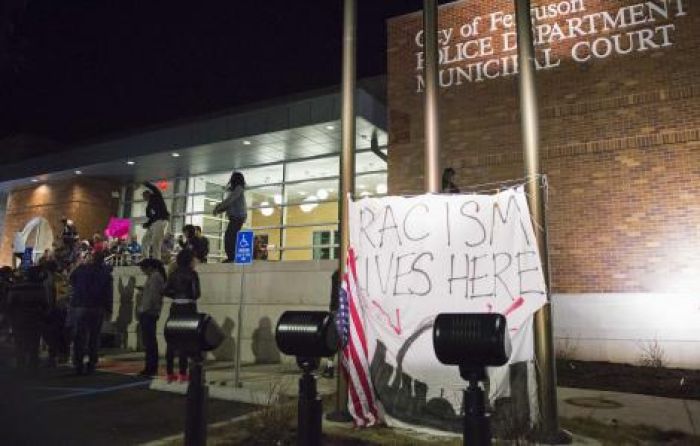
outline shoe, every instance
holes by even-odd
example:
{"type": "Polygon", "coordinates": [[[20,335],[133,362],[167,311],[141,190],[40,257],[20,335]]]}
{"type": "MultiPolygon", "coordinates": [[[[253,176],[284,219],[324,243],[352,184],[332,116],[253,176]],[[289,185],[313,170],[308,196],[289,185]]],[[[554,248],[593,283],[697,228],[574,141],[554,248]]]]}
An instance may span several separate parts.
{"type": "Polygon", "coordinates": [[[185,383],[189,381],[189,376],[186,374],[179,374],[178,379],[179,382],[181,383],[185,383]]]}
{"type": "Polygon", "coordinates": [[[172,374],[167,374],[166,379],[169,384],[177,381],[178,379],[178,375],[172,374]]]}

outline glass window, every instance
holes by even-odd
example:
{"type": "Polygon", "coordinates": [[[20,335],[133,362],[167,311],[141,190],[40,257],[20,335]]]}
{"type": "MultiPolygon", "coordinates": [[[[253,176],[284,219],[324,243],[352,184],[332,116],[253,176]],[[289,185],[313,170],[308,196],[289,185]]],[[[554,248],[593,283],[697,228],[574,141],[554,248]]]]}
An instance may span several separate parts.
{"type": "MultiPolygon", "coordinates": [[[[257,186],[271,184],[278,184],[283,182],[283,164],[276,164],[274,165],[252,168],[240,169],[239,171],[244,175],[247,186],[257,186]]],[[[228,178],[226,182],[228,182],[228,178]]]]}
{"type": "Polygon", "coordinates": [[[337,225],[326,225],[324,226],[292,227],[285,230],[284,235],[285,244],[282,258],[284,261],[297,260],[314,260],[314,234],[320,232],[330,232],[337,231],[337,225]]]}
{"type": "Polygon", "coordinates": [[[356,177],[356,196],[359,198],[374,196],[380,195],[378,196],[386,195],[387,191],[387,173],[385,172],[373,174],[360,175],[356,177]]]}
{"type": "MultiPolygon", "coordinates": [[[[383,171],[387,169],[387,163],[376,155],[376,154],[370,151],[360,152],[356,154],[356,174],[368,172],[383,171]]],[[[386,149],[382,151],[386,154],[386,149]]]]}
{"type": "Polygon", "coordinates": [[[289,163],[286,166],[286,181],[300,181],[318,178],[331,177],[339,175],[339,157],[333,156],[326,158],[322,158],[305,161],[289,163]]]}
{"type": "Polygon", "coordinates": [[[313,231],[313,260],[331,259],[335,259],[339,258],[339,244],[340,240],[338,231],[313,231]]]}
{"type": "Polygon", "coordinates": [[[324,180],[307,182],[288,185],[285,189],[285,203],[291,205],[319,201],[321,202],[330,200],[334,201],[338,201],[339,180],[334,179],[332,180],[324,180]]]}

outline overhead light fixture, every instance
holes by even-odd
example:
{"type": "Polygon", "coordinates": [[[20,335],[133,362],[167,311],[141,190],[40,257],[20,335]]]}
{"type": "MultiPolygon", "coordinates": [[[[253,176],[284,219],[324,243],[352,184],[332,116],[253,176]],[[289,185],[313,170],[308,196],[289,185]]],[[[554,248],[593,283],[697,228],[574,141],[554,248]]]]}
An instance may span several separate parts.
{"type": "Polygon", "coordinates": [[[268,217],[274,214],[274,207],[270,207],[270,203],[266,201],[262,201],[261,204],[260,213],[264,216],[268,217]]]}
{"type": "Polygon", "coordinates": [[[378,194],[386,194],[388,190],[387,185],[384,183],[378,183],[375,189],[378,194]]]}
{"type": "Polygon", "coordinates": [[[360,193],[360,196],[363,197],[368,197],[372,195],[372,193],[368,191],[364,191],[360,193]]]}
{"type": "Polygon", "coordinates": [[[82,173],[82,171],[80,170],[75,170],[74,174],[75,173],[77,175],[81,175],[82,173]]]}
{"type": "Polygon", "coordinates": [[[368,187],[364,184],[360,184],[358,187],[358,188],[363,190],[367,188],[368,187]]]}
{"type": "Polygon", "coordinates": [[[327,125],[324,127],[328,130],[334,130],[335,128],[335,126],[331,125],[327,125]]]}
{"type": "Polygon", "coordinates": [[[127,165],[132,166],[136,164],[136,162],[132,160],[127,160],[126,163],[127,165]]]}
{"type": "Polygon", "coordinates": [[[33,178],[32,177],[31,182],[35,183],[39,182],[39,179],[35,178],[33,178]]]}
{"type": "Polygon", "coordinates": [[[300,205],[300,209],[305,213],[309,213],[310,212],[318,206],[317,200],[318,200],[316,196],[312,195],[307,197],[303,200],[303,204],[300,205]]]}
{"type": "Polygon", "coordinates": [[[329,195],[328,191],[327,191],[324,189],[319,189],[316,194],[319,199],[324,200],[328,199],[329,195]]]}
{"type": "Polygon", "coordinates": [[[282,195],[280,194],[275,194],[273,198],[274,203],[278,205],[281,205],[282,203],[282,195]]]}
{"type": "Polygon", "coordinates": [[[249,140],[245,140],[241,143],[244,145],[250,145],[253,143],[249,140]]]}
{"type": "Polygon", "coordinates": [[[174,152],[170,155],[175,158],[180,157],[180,153],[176,152],[174,152]]]}

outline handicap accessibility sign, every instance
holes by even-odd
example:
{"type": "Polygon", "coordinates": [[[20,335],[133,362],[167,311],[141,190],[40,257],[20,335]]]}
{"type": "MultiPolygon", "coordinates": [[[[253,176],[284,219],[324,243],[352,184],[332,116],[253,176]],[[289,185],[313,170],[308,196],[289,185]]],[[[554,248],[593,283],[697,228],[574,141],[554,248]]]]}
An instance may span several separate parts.
{"type": "Polygon", "coordinates": [[[249,265],[253,263],[254,237],[254,232],[251,230],[240,230],[237,235],[236,242],[235,261],[233,263],[243,265],[249,265]]]}

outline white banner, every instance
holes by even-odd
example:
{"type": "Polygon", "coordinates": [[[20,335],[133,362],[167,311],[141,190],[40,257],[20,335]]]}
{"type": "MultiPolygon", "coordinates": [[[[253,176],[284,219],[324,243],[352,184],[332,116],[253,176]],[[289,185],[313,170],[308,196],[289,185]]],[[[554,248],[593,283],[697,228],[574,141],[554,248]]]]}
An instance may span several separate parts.
{"type": "Polygon", "coordinates": [[[494,406],[499,398],[528,402],[531,414],[536,400],[528,365],[533,358],[532,315],[545,303],[546,295],[536,242],[522,186],[493,195],[426,195],[409,198],[400,197],[366,198],[350,204],[350,242],[357,272],[358,299],[365,332],[373,386],[387,420],[446,430],[461,430],[460,416],[464,383],[456,367],[444,366],[437,361],[432,344],[432,322],[438,313],[497,312],[507,316],[513,347],[513,354],[509,365],[490,371],[489,397],[494,406]],[[521,363],[520,380],[524,399],[511,395],[512,364],[521,363]]]}

